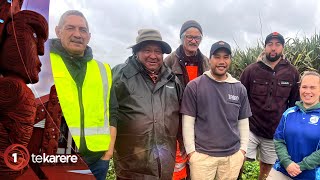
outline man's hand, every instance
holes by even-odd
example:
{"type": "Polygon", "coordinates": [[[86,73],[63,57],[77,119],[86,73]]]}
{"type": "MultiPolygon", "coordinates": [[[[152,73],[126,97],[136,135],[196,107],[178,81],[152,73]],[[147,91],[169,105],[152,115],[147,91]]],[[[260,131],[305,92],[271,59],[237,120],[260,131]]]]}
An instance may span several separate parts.
{"type": "Polygon", "coordinates": [[[188,154],[188,158],[190,161],[191,156],[196,152],[194,151],[188,154]]]}
{"type": "Polygon", "coordinates": [[[303,171],[300,170],[300,166],[294,162],[292,162],[286,169],[286,170],[290,176],[294,177],[298,175],[303,171]]]}
{"type": "Polygon", "coordinates": [[[240,149],[240,150],[243,155],[244,157],[246,153],[244,150],[240,149]]]}
{"type": "Polygon", "coordinates": [[[110,160],[111,159],[113,155],[113,151],[108,150],[108,152],[107,150],[101,158],[101,160],[110,160]]]}
{"type": "Polygon", "coordinates": [[[103,160],[110,160],[112,158],[114,150],[114,146],[116,138],[117,131],[116,127],[112,126],[110,126],[110,131],[111,139],[108,150],[107,150],[101,158],[103,160]]]}

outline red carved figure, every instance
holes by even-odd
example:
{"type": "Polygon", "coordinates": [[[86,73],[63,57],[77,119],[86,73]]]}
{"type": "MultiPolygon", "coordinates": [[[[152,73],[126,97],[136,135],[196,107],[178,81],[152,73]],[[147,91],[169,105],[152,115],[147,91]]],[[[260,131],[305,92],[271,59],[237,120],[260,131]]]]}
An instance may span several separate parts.
{"type": "MultiPolygon", "coordinates": [[[[2,22],[1,24],[0,22],[0,35],[2,35],[5,29],[7,23],[11,18],[11,14],[15,14],[20,11],[21,6],[22,8],[23,0],[12,0],[12,3],[11,3],[7,0],[0,0],[0,15],[2,22]]],[[[0,36],[0,45],[4,39],[4,37],[2,36],[0,36]]]]}
{"type": "Polygon", "coordinates": [[[16,172],[8,168],[4,163],[2,154],[9,145],[14,144],[20,144],[27,147],[32,134],[33,126],[36,114],[36,106],[34,94],[32,92],[26,84],[38,82],[41,65],[38,55],[44,55],[44,43],[48,37],[48,25],[46,19],[41,15],[35,12],[26,10],[17,12],[6,25],[1,34],[0,61],[0,146],[0,178],[5,175],[11,175],[10,177],[12,178],[22,172],[16,172]]]}
{"type": "Polygon", "coordinates": [[[58,128],[60,127],[61,123],[61,115],[62,113],[60,105],[58,102],[58,99],[56,90],[55,86],[52,86],[50,91],[50,95],[49,100],[47,105],[47,109],[48,113],[46,113],[46,120],[44,132],[44,138],[42,144],[42,152],[46,153],[47,154],[56,154],[58,146],[58,140],[60,135],[60,131],[58,128]]]}
{"type": "Polygon", "coordinates": [[[40,72],[41,64],[38,55],[44,55],[44,43],[47,38],[48,34],[48,27],[47,22],[43,16],[35,12],[25,10],[27,11],[21,11],[13,16],[13,21],[7,24],[6,31],[6,38],[0,51],[0,71],[3,76],[19,76],[20,79],[24,80],[25,83],[35,83],[39,81],[38,73],[40,72]]]}

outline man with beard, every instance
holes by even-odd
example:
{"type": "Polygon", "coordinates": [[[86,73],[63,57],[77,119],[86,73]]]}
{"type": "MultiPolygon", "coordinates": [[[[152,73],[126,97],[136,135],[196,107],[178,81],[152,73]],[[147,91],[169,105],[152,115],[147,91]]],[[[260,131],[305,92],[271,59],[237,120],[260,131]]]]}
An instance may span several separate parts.
{"type": "Polygon", "coordinates": [[[82,157],[94,175],[99,180],[106,179],[110,158],[112,157],[116,135],[116,123],[117,103],[115,94],[112,87],[112,77],[110,65],[94,60],[92,50],[88,45],[91,35],[87,20],[81,12],[74,10],[68,10],[61,17],[58,25],[55,30],[58,39],[52,39],[50,43],[50,56],[53,75],[56,88],[63,114],[74,141],[82,157]]]}
{"type": "Polygon", "coordinates": [[[264,52],[259,56],[258,61],[248,66],[243,72],[240,78],[240,80],[247,89],[249,100],[253,115],[250,119],[250,132],[248,148],[246,156],[249,160],[254,160],[257,155],[257,150],[260,157],[260,169],[259,180],[266,178],[277,158],[273,141],[273,136],[283,113],[288,107],[292,107],[299,98],[298,88],[299,74],[296,68],[290,64],[290,61],[284,58],[283,53],[284,45],[285,41],[282,35],[276,32],[274,32],[266,36],[264,52]]]}
{"type": "Polygon", "coordinates": [[[199,46],[202,40],[203,32],[202,34],[202,29],[199,23],[193,20],[189,20],[184,23],[181,28],[180,32],[180,36],[181,44],[176,50],[166,57],[164,61],[167,66],[172,69],[173,73],[175,73],[183,85],[185,87],[188,82],[199,76],[203,74],[203,72],[209,70],[208,58],[204,55],[203,55],[199,49],[199,46]]]}
{"type": "Polygon", "coordinates": [[[212,45],[210,52],[210,60],[211,70],[207,71],[202,75],[188,83],[184,92],[180,111],[183,115],[183,138],[186,151],[189,157],[190,170],[191,174],[191,179],[203,180],[208,179],[236,179],[238,175],[243,162],[247,147],[249,132],[249,124],[248,119],[251,115],[250,105],[247,96],[246,88],[237,80],[227,73],[231,63],[231,48],[229,44],[223,41],[218,41],[212,45]]]}
{"type": "MultiPolygon", "coordinates": [[[[208,70],[209,68],[208,58],[204,55],[203,55],[199,49],[199,46],[202,40],[203,33],[202,28],[199,23],[193,20],[185,21],[180,30],[180,36],[181,44],[176,50],[166,57],[164,61],[168,67],[172,69],[173,73],[177,76],[185,88],[188,82],[203,74],[203,72],[208,70]]],[[[177,143],[176,162],[174,173],[173,180],[178,180],[183,179],[187,177],[187,156],[185,152],[184,147],[179,147],[184,143],[177,143]]],[[[189,171],[188,174],[189,177],[189,171]]]]}

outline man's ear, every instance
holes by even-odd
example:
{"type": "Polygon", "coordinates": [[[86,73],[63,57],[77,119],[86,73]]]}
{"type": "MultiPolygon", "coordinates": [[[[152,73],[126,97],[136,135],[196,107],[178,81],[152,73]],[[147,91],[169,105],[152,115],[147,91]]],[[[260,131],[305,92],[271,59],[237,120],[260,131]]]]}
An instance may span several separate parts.
{"type": "Polygon", "coordinates": [[[91,37],[91,33],[89,33],[89,37],[88,42],[90,42],[91,37]]]}
{"type": "Polygon", "coordinates": [[[55,29],[56,36],[60,39],[60,35],[61,29],[59,26],[56,26],[55,29]]]}

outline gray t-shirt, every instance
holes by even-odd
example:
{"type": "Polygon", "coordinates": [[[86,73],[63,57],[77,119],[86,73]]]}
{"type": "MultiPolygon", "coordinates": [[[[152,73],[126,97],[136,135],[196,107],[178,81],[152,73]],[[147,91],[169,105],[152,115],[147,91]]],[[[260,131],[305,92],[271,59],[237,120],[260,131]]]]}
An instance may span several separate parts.
{"type": "Polygon", "coordinates": [[[240,136],[238,126],[238,120],[250,117],[252,115],[247,95],[246,89],[240,82],[232,83],[214,81],[205,75],[201,75],[201,76],[188,83],[184,92],[180,113],[194,117],[195,117],[195,147],[197,152],[219,157],[232,155],[240,149],[240,136]]]}

